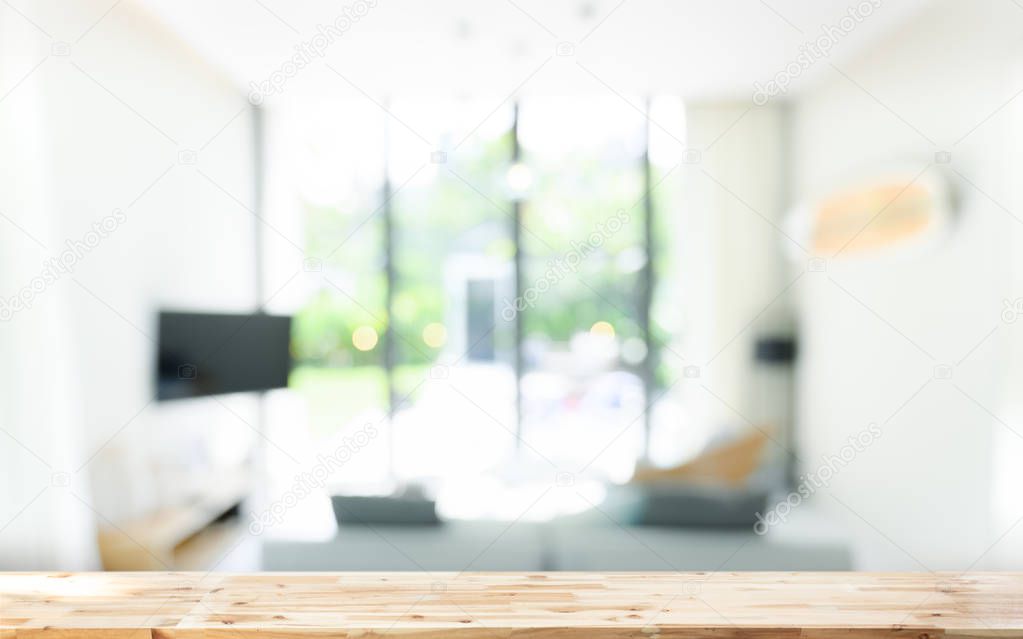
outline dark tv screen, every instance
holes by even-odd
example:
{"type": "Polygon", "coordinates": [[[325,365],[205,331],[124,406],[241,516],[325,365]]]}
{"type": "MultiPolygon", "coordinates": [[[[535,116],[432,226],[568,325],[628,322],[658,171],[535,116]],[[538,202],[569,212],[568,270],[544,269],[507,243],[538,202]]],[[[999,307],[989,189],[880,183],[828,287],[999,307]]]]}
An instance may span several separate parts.
{"type": "Polygon", "coordinates": [[[286,386],[291,364],[289,348],[291,327],[291,317],[260,314],[218,314],[163,311],[158,315],[157,397],[160,401],[239,392],[267,390],[286,386]]]}

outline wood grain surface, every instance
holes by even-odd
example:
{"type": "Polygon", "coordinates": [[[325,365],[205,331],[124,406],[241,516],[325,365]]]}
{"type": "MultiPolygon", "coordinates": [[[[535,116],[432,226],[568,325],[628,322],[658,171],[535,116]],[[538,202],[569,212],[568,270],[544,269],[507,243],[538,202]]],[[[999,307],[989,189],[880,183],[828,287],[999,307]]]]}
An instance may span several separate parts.
{"type": "Polygon", "coordinates": [[[1023,573],[735,573],[278,573],[226,574],[138,572],[134,573],[0,573],[0,638],[129,638],[299,637],[518,638],[708,638],[808,637],[939,639],[943,637],[1023,637],[1023,573]]]}

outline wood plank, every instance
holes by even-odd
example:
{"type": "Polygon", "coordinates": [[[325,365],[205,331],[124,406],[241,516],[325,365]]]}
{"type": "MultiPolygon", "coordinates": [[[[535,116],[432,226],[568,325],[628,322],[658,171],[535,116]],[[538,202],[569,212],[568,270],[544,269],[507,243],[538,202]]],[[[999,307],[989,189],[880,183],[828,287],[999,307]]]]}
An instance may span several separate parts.
{"type": "Polygon", "coordinates": [[[766,638],[823,639],[1023,637],[1023,573],[724,573],[294,573],[212,574],[186,573],[0,573],[0,639],[81,637],[187,639],[223,637],[363,637],[394,636],[427,639],[456,636],[463,639],[504,638],[618,638],[623,637],[711,639],[766,638]]]}

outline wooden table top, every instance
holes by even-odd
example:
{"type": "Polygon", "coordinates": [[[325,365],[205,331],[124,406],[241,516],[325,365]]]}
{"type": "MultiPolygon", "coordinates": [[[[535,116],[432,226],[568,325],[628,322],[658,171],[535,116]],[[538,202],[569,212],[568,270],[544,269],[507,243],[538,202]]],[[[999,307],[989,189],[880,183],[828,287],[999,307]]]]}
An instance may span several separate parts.
{"type": "Polygon", "coordinates": [[[868,637],[935,639],[942,637],[1023,637],[1023,573],[777,573],[304,573],[223,574],[138,572],[134,573],[0,573],[0,639],[63,637],[151,637],[160,639],[230,637],[372,637],[390,635],[426,639],[456,636],[462,638],[696,638],[781,637],[862,639],[868,637]]]}

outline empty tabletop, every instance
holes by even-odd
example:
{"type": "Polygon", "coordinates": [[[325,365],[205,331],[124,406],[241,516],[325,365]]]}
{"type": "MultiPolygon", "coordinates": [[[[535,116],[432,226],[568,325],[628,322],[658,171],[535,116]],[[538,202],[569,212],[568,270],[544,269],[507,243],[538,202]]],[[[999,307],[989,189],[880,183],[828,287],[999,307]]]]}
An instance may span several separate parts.
{"type": "Polygon", "coordinates": [[[1023,573],[738,573],[256,573],[250,574],[140,572],[132,573],[0,573],[0,639],[27,637],[152,637],[160,639],[230,637],[369,637],[385,635],[427,639],[437,637],[487,638],[752,637],[908,637],[930,639],[941,637],[1023,637],[1023,573]]]}

